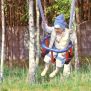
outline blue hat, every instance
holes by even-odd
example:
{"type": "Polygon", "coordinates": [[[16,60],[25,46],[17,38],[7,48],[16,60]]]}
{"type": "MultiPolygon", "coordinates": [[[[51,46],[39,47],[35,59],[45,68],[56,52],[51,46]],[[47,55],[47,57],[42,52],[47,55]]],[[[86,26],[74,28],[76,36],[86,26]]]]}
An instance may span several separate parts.
{"type": "Polygon", "coordinates": [[[54,28],[60,28],[64,30],[65,30],[66,24],[64,17],[64,15],[62,14],[58,16],[57,16],[54,23],[54,28]]]}

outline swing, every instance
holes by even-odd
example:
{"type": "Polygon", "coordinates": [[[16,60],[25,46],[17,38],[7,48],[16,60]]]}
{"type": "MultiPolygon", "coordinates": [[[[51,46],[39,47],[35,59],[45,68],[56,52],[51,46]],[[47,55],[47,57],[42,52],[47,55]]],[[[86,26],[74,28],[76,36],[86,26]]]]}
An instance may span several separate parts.
{"type": "Polygon", "coordinates": [[[65,48],[62,50],[61,50],[50,48],[48,46],[49,42],[48,44],[50,36],[51,35],[48,35],[42,40],[41,45],[43,49],[42,52],[45,56],[46,54],[46,50],[51,51],[51,62],[54,63],[55,63],[55,59],[53,55],[53,52],[60,53],[66,52],[66,56],[65,54],[66,59],[65,64],[68,64],[72,58],[73,57],[72,48],[72,43],[70,42],[67,48],[65,48]]]}
{"type": "MultiPolygon", "coordinates": [[[[65,58],[66,56],[66,60],[65,64],[68,64],[72,58],[73,57],[72,48],[72,43],[69,43],[68,47],[62,50],[55,49],[51,48],[48,48],[49,44],[49,40],[50,36],[47,36],[42,40],[41,45],[43,49],[42,50],[42,55],[45,56],[46,55],[46,51],[51,51],[51,62],[54,63],[55,63],[55,58],[53,56],[53,52],[61,53],[66,52],[65,58]]],[[[42,20],[45,24],[45,19],[42,6],[41,3],[41,2],[42,1],[38,0],[38,5],[42,19],[42,20]]],[[[71,28],[72,21],[73,17],[74,8],[73,5],[75,2],[75,0],[73,0],[72,4],[72,8],[70,17],[70,21],[69,28],[71,28]]]]}

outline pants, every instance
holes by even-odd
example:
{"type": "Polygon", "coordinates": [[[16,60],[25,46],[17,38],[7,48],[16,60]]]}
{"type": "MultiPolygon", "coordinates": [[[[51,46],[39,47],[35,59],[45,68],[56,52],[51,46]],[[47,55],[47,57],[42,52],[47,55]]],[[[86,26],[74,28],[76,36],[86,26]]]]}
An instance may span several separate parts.
{"type": "MultiPolygon", "coordinates": [[[[66,59],[65,60],[65,56],[62,56],[66,54],[64,53],[57,53],[53,52],[53,55],[56,60],[56,67],[63,67],[64,64],[66,59]]],[[[49,63],[51,62],[51,52],[49,52],[44,58],[44,62],[49,63]]]]}
{"type": "MultiPolygon", "coordinates": [[[[53,52],[53,55],[56,60],[56,67],[60,67],[59,68],[64,66],[63,75],[65,76],[70,74],[70,68],[71,70],[70,66],[71,68],[71,63],[67,64],[65,64],[65,59],[66,61],[65,54],[66,53],[57,53],[53,52]]],[[[44,62],[48,64],[50,64],[51,60],[51,52],[49,52],[44,58],[44,62]]]]}

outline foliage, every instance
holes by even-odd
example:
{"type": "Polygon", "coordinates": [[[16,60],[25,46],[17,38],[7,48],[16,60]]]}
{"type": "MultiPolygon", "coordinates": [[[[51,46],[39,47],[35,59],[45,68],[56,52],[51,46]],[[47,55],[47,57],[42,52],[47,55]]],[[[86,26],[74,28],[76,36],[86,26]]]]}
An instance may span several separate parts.
{"type": "Polygon", "coordinates": [[[55,17],[56,16],[62,13],[63,14],[64,14],[67,21],[68,21],[70,14],[70,12],[71,0],[56,0],[51,6],[50,4],[46,10],[46,14],[48,18],[49,22],[51,22],[51,19],[53,23],[55,17]]]}
{"type": "MultiPolygon", "coordinates": [[[[55,0],[55,2],[51,4],[47,3],[46,12],[45,12],[47,16],[50,23],[54,21],[54,17],[57,15],[61,14],[62,12],[65,16],[66,20],[70,19],[69,18],[70,12],[70,8],[71,0],[55,0]]],[[[19,6],[19,2],[17,1],[16,3],[14,0],[14,4],[12,1],[11,6],[13,11],[14,9],[15,16],[16,16],[15,19],[16,21],[19,16],[18,16],[20,13],[20,20],[19,21],[23,23],[27,23],[28,21],[29,16],[28,15],[28,7],[27,0],[26,0],[22,2],[21,0],[22,6],[19,6]]],[[[10,3],[6,0],[5,1],[5,15],[7,20],[7,24],[9,21],[9,17],[12,17],[8,15],[9,11],[9,7],[10,3]]],[[[13,16],[14,18],[14,15],[12,15],[13,16]]]]}
{"type": "Polygon", "coordinates": [[[5,0],[4,4],[5,12],[6,24],[9,24],[9,22],[14,22],[16,25],[17,21],[20,25],[20,23],[25,25],[28,24],[28,7],[27,0],[21,1],[17,0],[19,1],[13,0],[14,1],[10,0],[5,0]]]}

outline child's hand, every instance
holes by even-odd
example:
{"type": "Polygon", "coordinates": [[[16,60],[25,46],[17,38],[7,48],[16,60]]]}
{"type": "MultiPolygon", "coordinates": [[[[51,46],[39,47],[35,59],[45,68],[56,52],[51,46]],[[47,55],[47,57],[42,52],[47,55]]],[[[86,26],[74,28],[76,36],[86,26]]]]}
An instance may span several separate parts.
{"type": "Polygon", "coordinates": [[[42,21],[42,27],[44,30],[44,27],[48,26],[47,23],[47,21],[42,21]]]}
{"type": "Polygon", "coordinates": [[[42,29],[44,29],[45,25],[45,24],[42,20],[42,29]]]}

